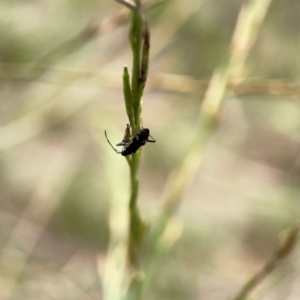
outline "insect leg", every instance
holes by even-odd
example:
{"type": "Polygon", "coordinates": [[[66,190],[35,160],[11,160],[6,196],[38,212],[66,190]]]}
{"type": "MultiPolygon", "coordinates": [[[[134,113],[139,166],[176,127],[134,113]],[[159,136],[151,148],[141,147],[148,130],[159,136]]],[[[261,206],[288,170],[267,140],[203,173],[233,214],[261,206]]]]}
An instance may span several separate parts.
{"type": "Polygon", "coordinates": [[[108,142],[114,151],[118,154],[122,153],[120,152],[116,149],[115,149],[109,140],[106,133],[106,129],[105,132],[105,136],[108,142]]]}
{"type": "Polygon", "coordinates": [[[156,141],[149,133],[149,137],[153,138],[152,139],[151,141],[148,137],[147,142],[150,142],[155,143],[156,141]]]}

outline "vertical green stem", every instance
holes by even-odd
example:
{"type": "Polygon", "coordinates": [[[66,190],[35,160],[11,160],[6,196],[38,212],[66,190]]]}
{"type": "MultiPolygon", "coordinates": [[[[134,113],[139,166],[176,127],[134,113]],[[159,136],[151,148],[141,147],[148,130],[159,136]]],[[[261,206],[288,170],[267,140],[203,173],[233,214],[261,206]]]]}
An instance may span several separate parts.
{"type": "Polygon", "coordinates": [[[136,130],[136,123],[134,109],[133,101],[133,97],[131,88],[130,83],[130,79],[127,67],[125,65],[123,73],[123,91],[126,109],[127,114],[130,122],[131,127],[134,133],[136,130]]]}
{"type": "Polygon", "coordinates": [[[130,266],[136,272],[139,268],[139,256],[140,236],[140,230],[142,223],[137,203],[139,183],[137,179],[137,174],[139,165],[140,157],[140,153],[136,153],[132,158],[130,162],[131,188],[131,192],[129,206],[129,212],[130,216],[129,221],[130,222],[129,227],[129,235],[128,254],[128,258],[130,266]]]}
{"type": "MultiPolygon", "coordinates": [[[[150,36],[148,27],[142,16],[141,7],[141,0],[134,0],[134,6],[124,1],[118,0],[131,10],[131,16],[129,36],[131,46],[133,55],[133,63],[131,79],[131,85],[127,67],[124,67],[123,76],[123,91],[127,113],[132,129],[133,137],[141,127],[142,94],[146,83],[148,71],[150,42],[150,36]]],[[[126,157],[130,170],[131,192],[129,204],[129,221],[128,244],[128,266],[130,271],[131,279],[128,292],[125,299],[132,300],[140,299],[142,288],[140,277],[141,272],[140,259],[142,242],[146,228],[145,224],[141,218],[138,206],[138,196],[139,182],[137,178],[141,154],[141,150],[139,150],[130,157],[126,157]]]]}
{"type": "Polygon", "coordinates": [[[131,280],[128,293],[128,299],[140,299],[142,285],[141,284],[140,274],[142,273],[140,263],[141,248],[144,235],[146,227],[145,224],[141,218],[137,202],[138,198],[138,194],[139,182],[137,179],[137,175],[140,161],[140,157],[141,153],[140,150],[135,154],[133,155],[130,161],[131,191],[129,206],[129,229],[128,252],[128,259],[131,276],[131,280]]]}
{"type": "Polygon", "coordinates": [[[141,103],[141,99],[139,96],[140,77],[141,71],[141,56],[142,42],[143,20],[141,14],[141,5],[140,1],[135,1],[136,9],[132,11],[131,16],[130,39],[131,46],[133,54],[132,82],[131,87],[132,87],[132,91],[136,123],[138,131],[140,128],[140,123],[141,103]]]}
{"type": "MultiPolygon", "coordinates": [[[[138,206],[138,194],[139,182],[137,178],[141,155],[141,150],[139,150],[132,156],[131,160],[128,160],[130,168],[131,184],[131,191],[129,207],[129,227],[128,250],[128,260],[132,278],[128,293],[128,297],[131,299],[139,299],[141,294],[141,283],[140,279],[141,269],[140,262],[141,248],[146,226],[141,218],[138,206]]],[[[148,69],[149,53],[149,33],[147,36],[148,40],[145,44],[145,34],[143,34],[144,22],[141,12],[141,4],[140,0],[135,0],[135,8],[131,14],[130,37],[130,41],[133,54],[133,62],[131,84],[132,103],[134,114],[134,118],[135,125],[131,127],[133,136],[140,128],[142,103],[142,92],[145,85],[148,69]],[[144,46],[142,51],[142,49],[143,44],[146,45],[146,51],[144,46]],[[143,81],[141,76],[143,73],[143,81]]]]}

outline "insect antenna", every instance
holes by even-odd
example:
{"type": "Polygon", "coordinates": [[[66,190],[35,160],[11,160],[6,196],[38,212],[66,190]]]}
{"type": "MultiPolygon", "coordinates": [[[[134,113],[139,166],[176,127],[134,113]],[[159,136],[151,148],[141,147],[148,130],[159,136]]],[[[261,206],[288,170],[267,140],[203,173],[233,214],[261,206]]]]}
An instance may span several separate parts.
{"type": "Polygon", "coordinates": [[[120,152],[116,149],[115,149],[109,140],[106,133],[106,129],[105,132],[105,136],[108,142],[114,151],[118,154],[122,153],[120,152]]]}

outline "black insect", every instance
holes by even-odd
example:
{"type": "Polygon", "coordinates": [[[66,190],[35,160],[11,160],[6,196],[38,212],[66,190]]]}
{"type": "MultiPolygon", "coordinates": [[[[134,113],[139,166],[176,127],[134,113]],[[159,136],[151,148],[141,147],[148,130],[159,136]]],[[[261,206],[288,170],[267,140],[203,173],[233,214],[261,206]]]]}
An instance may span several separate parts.
{"type": "Polygon", "coordinates": [[[150,135],[150,130],[147,128],[143,128],[136,132],[134,136],[130,137],[130,127],[128,123],[122,141],[115,146],[123,146],[123,147],[122,151],[119,151],[115,148],[113,146],[109,140],[105,130],[105,135],[108,142],[117,154],[122,154],[120,155],[126,156],[134,154],[139,148],[143,146],[148,142],[152,142],[153,143],[157,141],[150,135]],[[150,137],[151,139],[148,138],[150,137]]]}

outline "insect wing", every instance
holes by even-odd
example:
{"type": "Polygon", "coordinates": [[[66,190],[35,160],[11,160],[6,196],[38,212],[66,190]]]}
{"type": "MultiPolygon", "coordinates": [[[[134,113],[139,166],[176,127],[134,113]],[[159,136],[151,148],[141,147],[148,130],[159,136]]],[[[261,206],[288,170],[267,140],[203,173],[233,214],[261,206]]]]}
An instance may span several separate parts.
{"type": "Polygon", "coordinates": [[[115,145],[118,146],[123,146],[127,144],[129,142],[131,134],[130,136],[130,126],[128,123],[127,126],[125,130],[124,136],[121,142],[115,145]]]}

